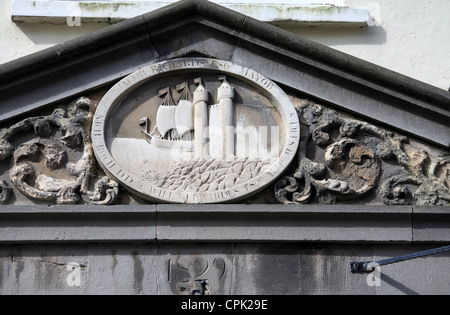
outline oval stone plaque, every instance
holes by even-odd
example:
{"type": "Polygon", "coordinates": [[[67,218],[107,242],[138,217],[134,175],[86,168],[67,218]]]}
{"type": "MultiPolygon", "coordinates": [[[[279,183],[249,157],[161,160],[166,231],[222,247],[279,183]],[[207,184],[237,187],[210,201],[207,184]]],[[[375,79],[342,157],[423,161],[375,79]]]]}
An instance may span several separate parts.
{"type": "Polygon", "coordinates": [[[144,199],[156,202],[191,203],[213,203],[237,201],[246,198],[270,185],[289,165],[296,153],[299,141],[300,130],[297,112],[287,95],[274,82],[253,70],[230,62],[205,58],[183,58],[152,64],[124,78],[109,90],[98,105],[93,119],[92,130],[93,147],[100,166],[126,189],[144,199]]]}

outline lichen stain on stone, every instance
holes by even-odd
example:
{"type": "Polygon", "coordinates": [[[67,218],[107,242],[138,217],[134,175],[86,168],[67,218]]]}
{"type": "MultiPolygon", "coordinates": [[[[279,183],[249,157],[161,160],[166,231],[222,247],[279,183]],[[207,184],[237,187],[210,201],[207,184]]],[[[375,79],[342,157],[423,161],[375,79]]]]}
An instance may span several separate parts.
{"type": "Polygon", "coordinates": [[[17,286],[17,288],[19,288],[20,278],[20,276],[22,272],[24,269],[24,264],[23,260],[19,258],[20,259],[13,259],[13,271],[15,279],[17,286]]]}
{"type": "Polygon", "coordinates": [[[336,8],[339,14],[342,8],[343,7],[329,6],[287,6],[279,5],[257,6],[249,4],[237,4],[232,6],[242,13],[251,16],[256,14],[259,12],[268,12],[272,13],[276,12],[276,17],[269,19],[274,22],[287,21],[300,21],[301,19],[295,16],[301,13],[304,14],[313,14],[315,15],[320,14],[321,18],[326,19],[322,16],[331,16],[336,8]]]}
{"type": "Polygon", "coordinates": [[[112,265],[111,270],[112,268],[112,274],[114,274],[118,263],[117,256],[116,257],[117,252],[116,250],[112,250],[111,254],[112,260],[112,265]]]}
{"type": "Polygon", "coordinates": [[[135,294],[139,294],[142,292],[143,288],[144,271],[143,264],[138,252],[133,250],[132,254],[133,264],[133,276],[134,274],[133,283],[134,292],[135,294]]]}
{"type": "Polygon", "coordinates": [[[135,7],[136,5],[137,4],[124,2],[122,3],[113,3],[109,2],[103,3],[98,2],[94,3],[90,2],[79,2],[78,4],[80,8],[86,11],[92,11],[90,12],[99,11],[109,11],[116,12],[120,9],[118,8],[135,7]]]}

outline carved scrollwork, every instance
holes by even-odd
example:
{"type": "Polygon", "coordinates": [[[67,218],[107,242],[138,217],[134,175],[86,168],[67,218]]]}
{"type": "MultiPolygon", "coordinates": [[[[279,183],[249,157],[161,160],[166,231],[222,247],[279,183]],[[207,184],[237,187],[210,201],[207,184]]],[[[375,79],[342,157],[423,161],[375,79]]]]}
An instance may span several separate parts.
{"type": "Polygon", "coordinates": [[[286,198],[287,193],[291,192],[293,198],[292,203],[306,203],[310,200],[313,189],[315,190],[318,197],[325,203],[331,203],[337,198],[356,198],[366,193],[375,187],[380,173],[380,165],[373,151],[364,146],[358,145],[358,143],[350,139],[346,138],[331,145],[325,151],[325,164],[313,162],[307,158],[303,158],[300,163],[300,166],[295,173],[293,178],[290,178],[285,186],[282,181],[278,183],[276,189],[284,189],[286,192],[276,192],[278,200],[286,203],[286,199],[280,200],[280,193],[286,198]],[[326,174],[333,174],[332,178],[326,178],[326,174]],[[300,191],[296,191],[299,186],[304,188],[300,191]],[[298,185],[299,182],[304,185],[298,185]]]}
{"type": "Polygon", "coordinates": [[[5,181],[0,181],[0,204],[6,204],[8,201],[11,195],[11,189],[5,181]]]}
{"type": "MultiPolygon", "coordinates": [[[[118,184],[111,180],[99,179],[91,192],[91,181],[97,177],[95,161],[87,130],[92,116],[93,105],[90,99],[82,97],[72,104],[67,111],[60,108],[56,109],[51,115],[29,118],[23,120],[6,129],[0,130],[0,160],[6,160],[12,157],[13,164],[9,172],[9,180],[20,193],[33,200],[40,202],[47,202],[59,204],[76,204],[82,201],[95,204],[112,204],[118,195],[118,184]],[[17,144],[17,139],[30,138],[30,140],[17,144]]],[[[0,203],[6,204],[12,191],[4,181],[0,188],[0,203]]]]}
{"type": "Polygon", "coordinates": [[[412,176],[394,176],[389,178],[382,183],[380,192],[382,199],[385,204],[398,205],[404,205],[410,204],[413,198],[413,195],[407,185],[418,185],[422,184],[419,180],[412,176]]]}
{"type": "MultiPolygon", "coordinates": [[[[296,179],[297,178],[285,176],[280,179],[275,185],[275,195],[277,199],[278,200],[283,203],[287,204],[304,203],[300,200],[296,198],[301,194],[298,191],[299,185],[296,179]],[[293,196],[293,201],[289,200],[289,194],[295,194],[297,195],[293,196]]],[[[307,195],[306,202],[309,197],[309,195],[307,195]]]]}
{"type": "Polygon", "coordinates": [[[407,157],[403,165],[405,170],[407,171],[407,175],[398,176],[393,176],[387,179],[383,182],[380,190],[384,203],[400,205],[403,204],[410,204],[414,202],[418,205],[450,205],[450,191],[449,187],[450,181],[450,158],[447,154],[435,157],[431,157],[429,153],[419,148],[414,147],[410,145],[404,145],[403,149],[407,157]]]}
{"type": "Polygon", "coordinates": [[[117,197],[119,192],[119,184],[113,180],[107,177],[103,177],[96,182],[95,186],[94,191],[90,196],[92,204],[101,205],[108,205],[113,204],[117,197]]]}
{"type": "Polygon", "coordinates": [[[345,200],[359,198],[365,196],[370,192],[384,204],[450,205],[450,160],[448,156],[432,156],[425,151],[410,144],[408,139],[361,121],[345,117],[335,111],[305,100],[300,100],[297,107],[304,131],[297,168],[292,176],[287,176],[278,181],[275,186],[275,195],[278,201],[287,204],[299,204],[317,201],[321,203],[333,203],[338,200],[345,200]]]}

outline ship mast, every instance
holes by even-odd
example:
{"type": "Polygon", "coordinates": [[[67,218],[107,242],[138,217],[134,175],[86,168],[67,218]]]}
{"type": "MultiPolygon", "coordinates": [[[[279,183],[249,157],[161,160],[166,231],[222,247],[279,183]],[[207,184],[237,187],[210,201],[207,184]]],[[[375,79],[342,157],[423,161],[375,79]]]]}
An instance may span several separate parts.
{"type": "Polygon", "coordinates": [[[176,90],[180,92],[178,99],[178,103],[177,108],[175,114],[175,121],[177,130],[180,140],[187,141],[192,141],[194,125],[193,120],[193,106],[191,101],[192,97],[189,89],[189,85],[187,81],[176,86],[176,90]]]}
{"type": "Polygon", "coordinates": [[[169,87],[159,90],[159,96],[161,97],[165,95],[163,101],[158,109],[156,119],[156,126],[162,138],[170,140],[176,140],[178,137],[178,133],[176,130],[175,116],[176,106],[171,95],[169,87]]]}
{"type": "Polygon", "coordinates": [[[162,103],[161,102],[161,106],[175,106],[175,104],[171,95],[170,91],[170,87],[167,87],[158,91],[159,97],[163,97],[165,94],[165,96],[162,103]]]}

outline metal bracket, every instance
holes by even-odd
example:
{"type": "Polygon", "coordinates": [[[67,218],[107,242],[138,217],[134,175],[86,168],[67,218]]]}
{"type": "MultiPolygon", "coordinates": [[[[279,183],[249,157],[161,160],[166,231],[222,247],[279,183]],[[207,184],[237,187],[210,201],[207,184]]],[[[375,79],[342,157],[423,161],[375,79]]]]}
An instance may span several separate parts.
{"type": "Polygon", "coordinates": [[[192,295],[206,295],[208,290],[207,284],[208,286],[207,279],[199,279],[194,281],[198,282],[201,285],[201,289],[197,290],[193,290],[192,295]]]}
{"type": "Polygon", "coordinates": [[[350,263],[352,273],[370,273],[374,271],[376,267],[386,265],[417,258],[431,255],[436,254],[443,252],[450,251],[450,246],[447,246],[439,248],[433,249],[411,254],[387,259],[378,261],[354,262],[350,263]]]}

